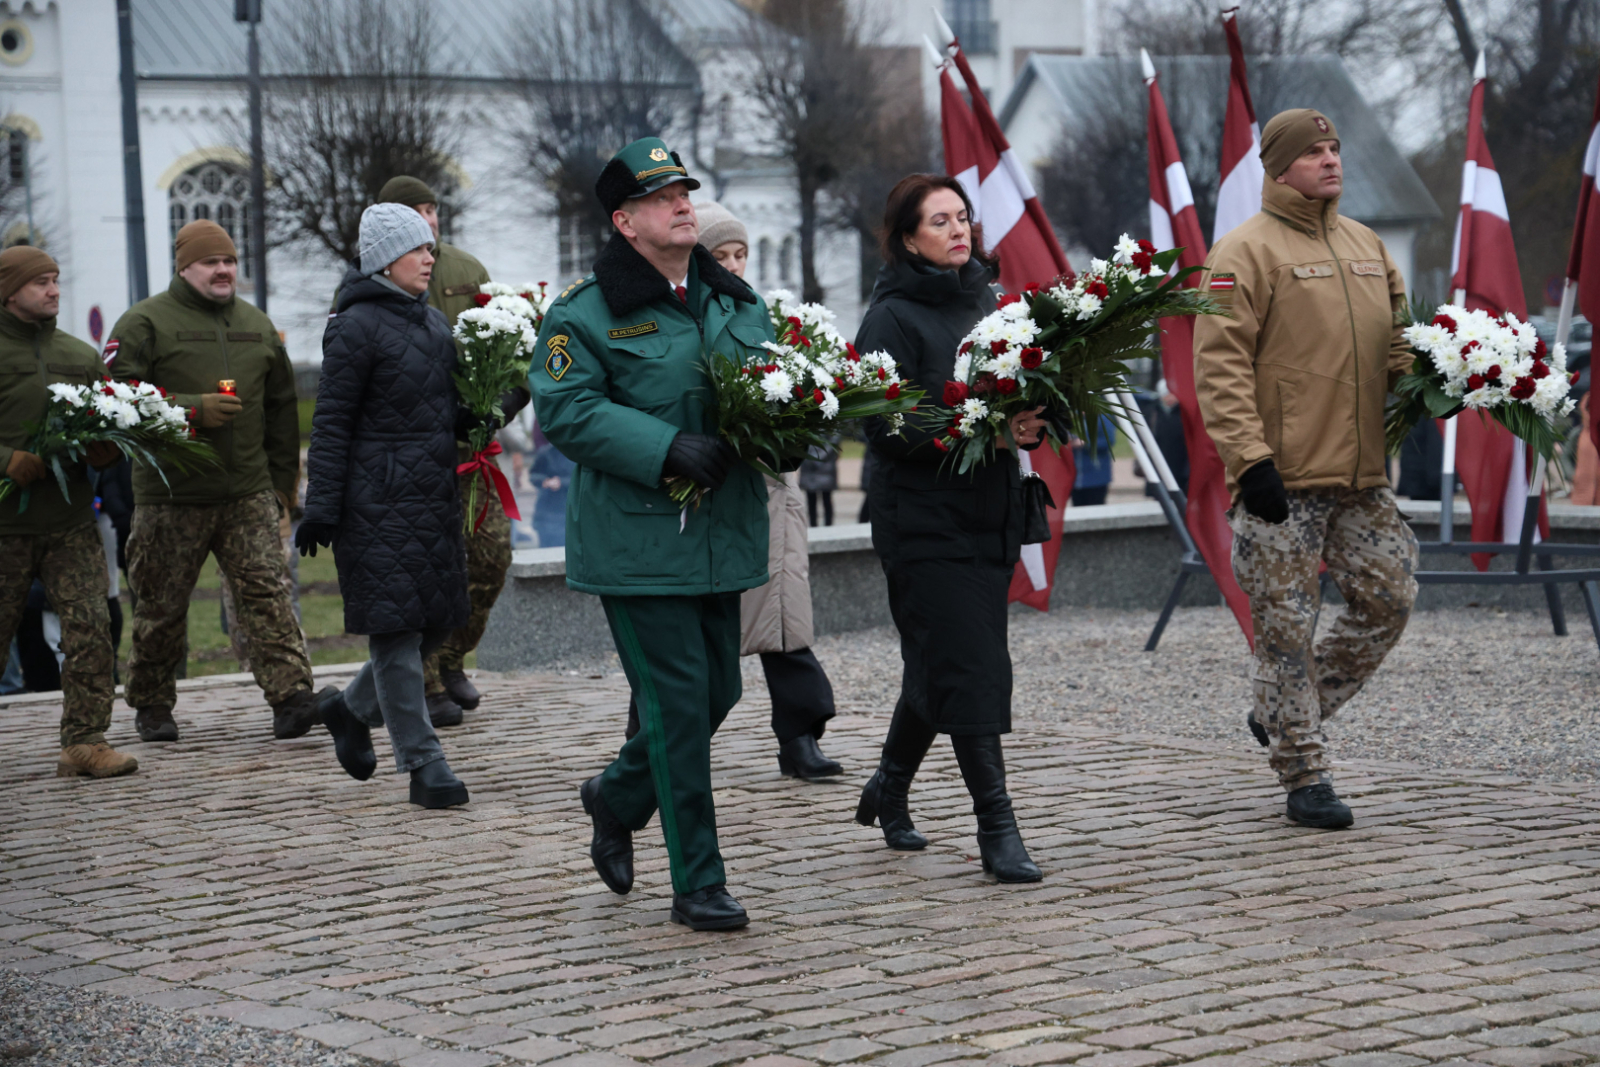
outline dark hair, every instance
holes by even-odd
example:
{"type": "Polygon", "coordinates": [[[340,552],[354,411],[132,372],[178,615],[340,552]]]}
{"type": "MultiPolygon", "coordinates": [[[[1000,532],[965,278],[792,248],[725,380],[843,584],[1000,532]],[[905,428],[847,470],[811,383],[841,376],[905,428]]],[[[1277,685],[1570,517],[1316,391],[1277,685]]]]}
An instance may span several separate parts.
{"type": "MultiPolygon", "coordinates": [[[[974,213],[966,191],[959,180],[951,176],[929,173],[914,173],[900,180],[889,193],[886,204],[883,227],[880,231],[880,252],[886,262],[910,261],[922,258],[906,248],[905,238],[915,233],[922,221],[922,206],[927,196],[936,189],[947,189],[956,193],[961,199],[971,221],[974,213]]],[[[983,252],[982,225],[973,219],[971,223],[972,241],[972,257],[989,268],[997,268],[999,256],[983,252]]]]}

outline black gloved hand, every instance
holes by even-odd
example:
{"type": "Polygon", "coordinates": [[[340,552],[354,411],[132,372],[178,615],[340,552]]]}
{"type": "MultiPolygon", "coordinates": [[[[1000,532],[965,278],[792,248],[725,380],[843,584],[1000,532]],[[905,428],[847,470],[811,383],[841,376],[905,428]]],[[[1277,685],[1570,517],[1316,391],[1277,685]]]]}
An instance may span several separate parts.
{"type": "Polygon", "coordinates": [[[678,432],[663,463],[663,474],[686,477],[707,490],[720,489],[738,456],[726,442],[715,436],[683,432],[678,432]]]}
{"type": "Polygon", "coordinates": [[[519,386],[505,391],[496,401],[501,415],[480,416],[465,406],[459,408],[453,429],[458,440],[465,440],[472,430],[485,426],[490,427],[492,432],[498,432],[530,402],[532,396],[527,389],[519,386]]]}
{"type": "Polygon", "coordinates": [[[1241,474],[1239,478],[1241,501],[1246,511],[1251,515],[1267,523],[1282,524],[1287,520],[1289,513],[1287,491],[1273,461],[1269,458],[1253,466],[1241,474]]]}
{"type": "Polygon", "coordinates": [[[295,544],[302,556],[316,556],[318,546],[331,547],[337,535],[337,528],[335,524],[329,523],[302,521],[295,532],[295,544]]]}

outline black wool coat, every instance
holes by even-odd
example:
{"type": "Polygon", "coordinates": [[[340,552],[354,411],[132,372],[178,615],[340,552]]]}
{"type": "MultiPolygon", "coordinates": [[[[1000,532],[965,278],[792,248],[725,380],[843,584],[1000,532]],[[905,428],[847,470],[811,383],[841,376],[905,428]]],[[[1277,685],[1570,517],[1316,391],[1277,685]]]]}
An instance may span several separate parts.
{"type": "Polygon", "coordinates": [[[414,299],[352,269],[344,278],[323,338],[324,358],[307,463],[309,478],[304,520],[333,524],[339,529],[334,548],[348,633],[373,634],[457,627],[469,616],[465,548],[456,472],[457,392],[452,379],[458,356],[444,315],[426,303],[426,293],[414,299]]]}
{"type": "MultiPolygon", "coordinates": [[[[869,420],[866,430],[875,461],[868,492],[874,547],[887,564],[898,561],[971,559],[1009,568],[1019,559],[1022,533],[1021,482],[1015,455],[1002,449],[994,460],[957,477],[946,454],[932,445],[940,426],[926,426],[916,413],[908,417],[901,435],[892,434],[883,420],[869,420]]],[[[924,409],[940,404],[945,382],[952,379],[958,346],[977,321],[996,308],[991,269],[972,259],[959,271],[939,270],[923,262],[898,261],[882,267],[854,344],[859,351],[887,350],[897,361],[901,376],[927,392],[924,409]]]]}

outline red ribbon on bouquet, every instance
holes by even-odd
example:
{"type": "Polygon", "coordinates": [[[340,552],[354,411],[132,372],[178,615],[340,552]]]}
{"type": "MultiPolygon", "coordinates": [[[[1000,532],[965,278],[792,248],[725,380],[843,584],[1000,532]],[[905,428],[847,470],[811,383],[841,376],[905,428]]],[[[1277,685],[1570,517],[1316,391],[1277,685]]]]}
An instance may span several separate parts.
{"type": "Polygon", "coordinates": [[[509,481],[492,458],[503,452],[501,444],[496,440],[490,442],[487,448],[474,454],[472,458],[457,466],[457,474],[481,473],[487,493],[473,528],[475,534],[485,521],[493,493],[497,493],[504,512],[508,518],[520,520],[521,516],[509,481]]]}

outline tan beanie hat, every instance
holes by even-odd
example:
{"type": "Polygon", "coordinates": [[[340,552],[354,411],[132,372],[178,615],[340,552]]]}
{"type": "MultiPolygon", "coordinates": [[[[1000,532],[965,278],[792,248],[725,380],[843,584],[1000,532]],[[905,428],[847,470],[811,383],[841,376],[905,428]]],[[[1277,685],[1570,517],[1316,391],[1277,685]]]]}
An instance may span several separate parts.
{"type": "Polygon", "coordinates": [[[1267,179],[1275,178],[1283,174],[1300,155],[1318,141],[1338,138],[1338,133],[1331,120],[1317,111],[1310,109],[1294,109],[1281,112],[1272,118],[1262,130],[1260,156],[1267,179]]]}
{"type": "Polygon", "coordinates": [[[196,261],[212,256],[228,256],[237,259],[238,253],[233,240],[223,228],[214,221],[201,219],[190,222],[179,230],[175,242],[175,257],[176,271],[181,272],[196,261]]]}
{"type": "Polygon", "coordinates": [[[438,196],[426,183],[419,179],[408,175],[401,175],[390,178],[381,188],[377,199],[377,203],[395,203],[414,208],[425,203],[438,203],[438,196]]]}
{"type": "Polygon", "coordinates": [[[712,251],[723,244],[736,241],[749,246],[748,229],[726,208],[717,202],[693,203],[699,228],[698,244],[712,251]]]}
{"type": "Polygon", "coordinates": [[[15,245],[0,252],[0,305],[5,302],[26,284],[41,275],[59,271],[59,267],[50,255],[35,246],[15,245]]]}

